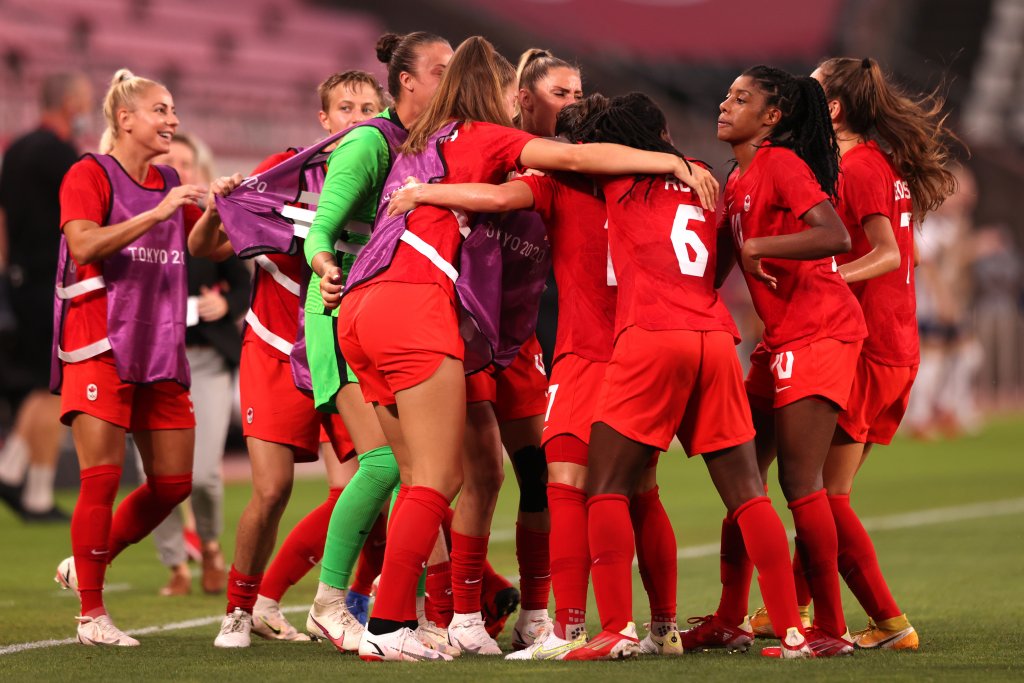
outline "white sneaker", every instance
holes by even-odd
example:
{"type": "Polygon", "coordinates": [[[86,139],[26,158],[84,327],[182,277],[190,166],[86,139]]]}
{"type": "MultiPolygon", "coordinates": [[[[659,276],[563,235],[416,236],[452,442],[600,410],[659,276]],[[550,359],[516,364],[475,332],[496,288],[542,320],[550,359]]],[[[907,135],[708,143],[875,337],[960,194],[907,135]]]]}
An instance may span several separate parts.
{"type": "Polygon", "coordinates": [[[762,649],[762,656],[771,657],[778,657],[784,659],[792,659],[815,658],[816,654],[805,637],[799,631],[796,627],[790,627],[787,631],[786,637],[780,642],[780,646],[776,647],[767,647],[762,649]]]}
{"type": "Polygon", "coordinates": [[[417,638],[415,633],[410,628],[403,628],[390,633],[379,635],[372,634],[369,630],[364,630],[358,646],[358,652],[361,659],[365,661],[409,661],[413,662],[429,660],[444,661],[451,661],[453,657],[438,650],[427,647],[417,638]]]}
{"type": "Polygon", "coordinates": [[[504,659],[514,661],[525,661],[562,660],[569,652],[585,646],[587,642],[585,633],[574,640],[566,640],[556,636],[550,624],[542,627],[536,632],[534,642],[525,648],[507,655],[504,659]]]}
{"type": "Polygon", "coordinates": [[[66,558],[58,564],[54,581],[60,585],[63,590],[72,590],[78,596],[78,582],[75,562],[73,556],[66,558]]]}
{"type": "Polygon", "coordinates": [[[513,650],[521,650],[530,647],[542,633],[553,631],[553,623],[546,610],[520,610],[514,629],[512,644],[513,650]]]}
{"type": "Polygon", "coordinates": [[[481,655],[501,655],[502,653],[496,641],[487,633],[481,613],[477,612],[470,614],[454,614],[448,628],[448,639],[450,644],[467,653],[481,655]]]}
{"type": "Polygon", "coordinates": [[[128,635],[115,626],[108,615],[102,615],[97,617],[88,617],[80,616],[75,618],[79,621],[77,629],[77,639],[81,644],[91,646],[102,645],[125,646],[130,647],[140,645],[139,641],[128,635]]]}
{"type": "Polygon", "coordinates": [[[447,630],[438,626],[435,622],[423,618],[419,620],[419,625],[414,632],[417,638],[422,644],[428,648],[436,650],[452,657],[456,657],[461,656],[461,650],[451,645],[448,641],[448,637],[447,630]]]}
{"type": "Polygon", "coordinates": [[[310,641],[310,637],[294,628],[282,613],[278,602],[259,595],[255,604],[252,615],[252,633],[269,640],[294,641],[310,641]]]}
{"type": "Polygon", "coordinates": [[[231,613],[226,615],[222,621],[219,633],[214,642],[214,646],[220,648],[247,648],[251,645],[252,615],[236,607],[231,613]]]}
{"type": "Polygon", "coordinates": [[[650,624],[644,624],[648,629],[647,635],[640,643],[641,653],[651,655],[682,655],[684,652],[678,629],[674,628],[670,630],[662,636],[658,636],[654,632],[650,630],[650,624]]]}
{"type": "Polygon", "coordinates": [[[328,602],[324,602],[319,599],[315,599],[307,617],[306,628],[310,636],[314,640],[324,639],[330,642],[341,652],[354,652],[358,650],[365,628],[348,610],[345,604],[343,591],[340,600],[332,599],[328,602]]]}

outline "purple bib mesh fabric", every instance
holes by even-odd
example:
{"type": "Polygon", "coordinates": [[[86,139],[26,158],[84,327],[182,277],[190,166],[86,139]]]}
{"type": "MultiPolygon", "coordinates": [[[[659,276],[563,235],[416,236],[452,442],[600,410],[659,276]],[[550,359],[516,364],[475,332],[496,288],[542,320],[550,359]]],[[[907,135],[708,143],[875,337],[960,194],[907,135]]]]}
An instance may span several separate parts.
{"type": "MultiPolygon", "coordinates": [[[[187,387],[190,383],[190,374],[185,352],[186,310],[187,295],[186,240],[183,211],[179,210],[116,253],[104,259],[102,268],[107,300],[107,333],[120,379],[132,383],[149,383],[172,379],[187,387]]],[[[88,155],[95,159],[105,171],[111,186],[111,207],[107,221],[108,225],[124,222],[156,206],[169,191],[180,184],[177,174],[169,167],[155,166],[164,178],[164,189],[150,190],[137,184],[111,155],[88,155]]],[[[50,390],[58,391],[62,382],[62,366],[57,353],[68,301],[55,295],[54,324],[50,390]]],[[[57,287],[64,287],[74,283],[75,264],[70,256],[66,241],[62,235],[58,264],[57,287]]]]}
{"type": "MultiPolygon", "coordinates": [[[[260,173],[246,178],[243,183],[226,197],[217,197],[216,202],[225,230],[237,254],[244,259],[267,253],[295,254],[301,250],[294,220],[284,215],[285,207],[303,203],[303,191],[318,194],[322,191],[325,178],[325,165],[331,153],[328,149],[353,130],[361,126],[373,126],[381,132],[391,149],[396,151],[408,133],[389,118],[375,117],[326,138],[307,148],[299,150],[296,155],[260,173]]],[[[290,356],[293,379],[297,387],[306,391],[313,391],[312,381],[306,349],[304,304],[312,272],[307,263],[303,263],[298,308],[298,331],[290,356]]]]}
{"type": "MultiPolygon", "coordinates": [[[[535,330],[540,298],[550,266],[550,252],[542,219],[534,212],[510,212],[502,215],[479,215],[468,229],[460,250],[455,290],[457,295],[460,333],[465,343],[465,369],[468,375],[493,364],[506,368],[518,353],[519,347],[535,330]]],[[[411,156],[399,154],[385,183],[375,225],[369,242],[360,254],[348,276],[345,291],[349,291],[390,266],[399,242],[407,228],[405,215],[389,217],[386,209],[391,195],[410,176],[429,182],[437,182],[447,174],[440,145],[459,124],[450,123],[431,136],[423,153],[411,156]]]]}

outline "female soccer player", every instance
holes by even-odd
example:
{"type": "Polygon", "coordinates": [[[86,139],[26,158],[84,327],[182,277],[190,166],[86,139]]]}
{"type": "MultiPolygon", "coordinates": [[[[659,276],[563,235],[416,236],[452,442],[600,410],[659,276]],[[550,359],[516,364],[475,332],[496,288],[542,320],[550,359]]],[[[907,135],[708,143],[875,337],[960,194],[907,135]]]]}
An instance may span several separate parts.
{"type": "MultiPolygon", "coordinates": [[[[343,299],[338,336],[342,351],[359,377],[363,395],[374,407],[399,462],[409,470],[411,484],[402,506],[395,509],[375,611],[360,644],[360,656],[370,660],[422,658],[421,652],[407,649],[412,638],[406,624],[413,617],[413,590],[416,578],[434,540],[435,532],[451,499],[458,493],[460,478],[459,458],[465,415],[465,386],[462,341],[458,334],[451,264],[461,240],[458,221],[451,211],[422,206],[410,214],[401,242],[391,249],[386,240],[395,239],[396,230],[377,230],[357,261],[343,299]],[[380,262],[369,254],[384,250],[382,268],[365,265],[380,262]]],[[[435,98],[411,130],[402,152],[419,159],[442,153],[448,171],[445,182],[495,182],[521,164],[530,168],[618,173],[639,172],[674,173],[699,187],[703,201],[712,206],[715,184],[710,174],[690,173],[678,157],[602,145],[567,145],[537,138],[511,128],[514,69],[483,38],[473,37],[464,42],[452,57],[435,98]],[[453,131],[433,144],[431,138],[456,121],[453,131]]]]}
{"type": "MultiPolygon", "coordinates": [[[[362,629],[349,610],[366,611],[365,605],[348,593],[350,575],[365,537],[360,534],[369,530],[399,481],[399,467],[371,407],[366,404],[353,375],[346,373],[336,395],[337,405],[353,437],[359,457],[360,469],[338,499],[329,525],[317,593],[306,625],[314,633],[340,643],[344,636],[347,649],[357,646],[362,629]]],[[[330,157],[317,212],[303,249],[315,276],[311,282],[307,311],[317,304],[322,312],[336,310],[351,257],[342,263],[334,245],[352,223],[373,224],[380,195],[392,161],[392,151],[382,131],[368,126],[357,128],[343,138],[330,157]]],[[[395,104],[380,115],[394,124],[395,130],[404,137],[406,126],[420,117],[435,91],[453,51],[446,39],[422,31],[403,35],[386,34],[377,42],[377,57],[388,65],[388,90],[395,104]]],[[[431,647],[446,649],[447,637],[424,619],[418,622],[417,636],[431,647]]]]}
{"type": "MultiPolygon", "coordinates": [[[[76,588],[82,601],[77,640],[86,645],[138,646],[138,641],[115,627],[104,606],[102,592],[106,567],[126,546],[140,541],[190,494],[195,420],[188,391],[189,371],[185,355],[186,300],[185,241],[189,229],[216,221],[212,198],[202,215],[196,204],[204,193],[197,185],[181,185],[174,170],[149,163],[168,151],[178,123],[171,94],[164,86],[123,69],[114,74],[103,108],[107,126],[102,145],[110,154],[88,155],[70,169],[60,189],[62,240],[56,286],[52,390],[62,395],[62,421],[71,427],[81,470],[81,487],[71,526],[73,556],[61,564],[57,578],[65,587],[76,588]],[[125,434],[130,430],[140,451],[147,479],[112,512],[125,454],[125,434]]],[[[216,182],[215,192],[231,187],[230,179],[216,182]]]]}
{"type": "Polygon", "coordinates": [[[852,238],[852,252],[837,259],[839,271],[861,304],[868,330],[847,406],[838,416],[838,426],[824,468],[824,483],[836,525],[839,545],[839,571],[870,618],[868,628],[853,634],[854,644],[864,649],[918,649],[918,635],[892,597],[880,569],[873,544],[849,501],[854,479],[874,444],[890,444],[904,414],[919,362],[914,283],[914,226],[956,190],[956,179],[946,167],[950,134],[944,125],[943,100],[935,96],[911,96],[889,81],[873,59],[832,58],[821,63],[812,76],[823,85],[841,155],[841,178],[839,211],[852,238]]]}
{"type": "MultiPolygon", "coordinates": [[[[470,211],[492,212],[532,208],[544,219],[552,249],[553,268],[559,285],[558,332],[544,432],[545,451],[549,461],[547,495],[553,518],[550,551],[556,610],[555,624],[533,628],[532,644],[506,658],[516,660],[564,658],[569,651],[583,646],[589,565],[587,537],[579,531],[586,527],[585,491],[587,451],[596,400],[613,345],[616,282],[608,273],[609,258],[607,216],[603,195],[591,180],[570,174],[527,175],[499,186],[483,184],[429,184],[415,187],[415,193],[404,190],[392,196],[388,213],[402,213],[415,207],[417,202],[470,211]]],[[[682,652],[675,623],[676,541],[658,494],[654,467],[648,467],[631,506],[631,517],[636,530],[640,571],[651,601],[652,629],[641,645],[646,653],[682,652]]],[[[573,142],[595,142],[593,122],[607,106],[607,99],[596,94],[559,111],[554,132],[573,142]]],[[[653,105],[651,122],[644,124],[657,131],[664,126],[663,114],[653,105]]]]}
{"type": "MultiPolygon", "coordinates": [[[[821,85],[809,77],[796,77],[773,67],[755,66],[741,74],[732,84],[720,108],[717,138],[731,145],[737,164],[725,188],[726,217],[756,310],[766,327],[762,341],[753,353],[746,385],[757,429],[758,458],[765,481],[769,464],[778,453],[780,486],[794,516],[797,546],[816,605],[814,626],[807,631],[808,642],[818,657],[852,653],[852,645],[842,638],[846,632],[838,584],[836,532],[821,476],[839,411],[846,406],[866,328],[859,306],[840,275],[833,256],[850,250],[850,237],[828,199],[836,195],[838,152],[821,85]]],[[[751,568],[737,523],[728,517],[723,523],[723,592],[717,615],[696,626],[695,633],[738,628],[746,611],[751,568]]]]}
{"type": "MultiPolygon", "coordinates": [[[[356,467],[343,467],[338,459],[349,456],[348,438],[340,417],[317,412],[310,396],[295,386],[290,357],[299,329],[299,295],[305,264],[298,254],[269,253],[256,257],[253,298],[243,342],[239,377],[244,429],[253,470],[253,494],[239,522],[234,559],[229,574],[227,611],[214,644],[218,647],[248,647],[263,573],[276,544],[277,526],[290,497],[295,461],[316,459],[323,430],[334,444],[334,457],[325,458],[331,492],[327,500],[314,514],[314,523],[299,527],[299,533],[320,534],[336,498],[356,467]]],[[[377,113],[383,105],[381,90],[373,77],[365,72],[348,72],[328,78],[321,86],[321,124],[328,133],[338,132],[377,113]]],[[[305,639],[286,621],[274,600],[263,600],[256,634],[275,639],[305,639]]],[[[208,255],[231,247],[219,223],[190,234],[189,246],[194,255],[208,255]]],[[[294,150],[269,156],[253,173],[260,173],[295,155],[294,150]]],[[[309,570],[308,558],[289,553],[284,560],[309,570]]],[[[319,538],[309,541],[309,545],[322,546],[319,538]]]]}

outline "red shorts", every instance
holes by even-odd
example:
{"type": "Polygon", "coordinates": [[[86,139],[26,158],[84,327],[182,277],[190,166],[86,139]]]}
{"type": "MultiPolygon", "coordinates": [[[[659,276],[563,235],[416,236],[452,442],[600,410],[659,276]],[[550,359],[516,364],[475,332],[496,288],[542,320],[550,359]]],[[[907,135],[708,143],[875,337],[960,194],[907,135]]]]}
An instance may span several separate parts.
{"type": "Polygon", "coordinates": [[[674,434],[678,437],[688,455],[709,453],[745,443],[753,438],[754,432],[749,406],[743,388],[742,373],[732,335],[721,331],[702,332],[685,330],[650,331],[634,326],[620,332],[606,370],[593,422],[603,422],[627,438],[652,446],[662,451],[667,450],[674,434]]]}
{"type": "Polygon", "coordinates": [[[466,376],[466,403],[485,402],[495,403],[497,399],[497,388],[495,380],[492,374],[488,371],[484,370],[466,376]]]}
{"type": "Polygon", "coordinates": [[[174,381],[163,381],[146,384],[125,383],[120,379],[111,352],[76,363],[63,363],[63,380],[61,388],[61,422],[69,426],[75,414],[82,413],[101,419],[132,432],[177,429],[191,429],[195,427],[194,409],[188,389],[174,381]]]}
{"type": "Polygon", "coordinates": [[[343,298],[338,326],[339,345],[344,358],[359,380],[360,387],[367,402],[389,405],[395,404],[395,393],[416,386],[432,376],[446,356],[463,361],[465,348],[460,336],[455,308],[445,290],[436,284],[414,284],[386,281],[360,287],[343,298]]]}
{"type": "MultiPolygon", "coordinates": [[[[590,433],[607,364],[603,362],[595,362],[574,354],[567,354],[560,357],[553,366],[551,379],[548,389],[548,403],[541,445],[545,445],[550,439],[563,434],[574,436],[585,444],[589,443],[590,433]]],[[[576,463],[586,465],[586,462],[576,463]]]]}
{"type": "Polygon", "coordinates": [[[546,393],[548,382],[543,360],[543,353],[536,335],[532,335],[522,346],[518,354],[509,367],[497,373],[495,377],[496,387],[496,396],[495,411],[498,422],[502,423],[545,414],[547,402],[546,393]]]}
{"type": "Polygon", "coordinates": [[[751,354],[751,365],[746,381],[746,389],[752,407],[763,412],[768,412],[811,396],[820,396],[834,403],[842,410],[847,405],[863,341],[844,342],[824,337],[796,350],[772,354],[761,341],[751,354]]]}
{"type": "Polygon", "coordinates": [[[339,462],[343,463],[356,455],[354,444],[340,414],[322,413],[318,412],[320,424],[319,444],[331,443],[339,462]]]}
{"type": "Polygon", "coordinates": [[[320,440],[321,414],[315,410],[312,397],[298,389],[294,383],[290,363],[262,350],[263,341],[246,339],[242,346],[239,377],[243,435],[293,448],[296,462],[308,462],[317,460],[320,440]]]}
{"type": "Polygon", "coordinates": [[[857,442],[868,443],[889,444],[895,434],[906,411],[912,386],[917,374],[918,366],[895,367],[882,364],[860,356],[847,406],[838,416],[838,425],[857,442]]]}

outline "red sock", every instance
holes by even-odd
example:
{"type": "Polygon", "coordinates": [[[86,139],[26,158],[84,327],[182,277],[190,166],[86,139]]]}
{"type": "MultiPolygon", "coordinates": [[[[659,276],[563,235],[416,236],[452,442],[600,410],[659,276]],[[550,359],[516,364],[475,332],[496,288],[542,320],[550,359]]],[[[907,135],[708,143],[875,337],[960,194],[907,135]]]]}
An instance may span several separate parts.
{"type": "Polygon", "coordinates": [[[374,619],[402,622],[416,620],[415,594],[420,575],[437,538],[437,532],[449,503],[437,490],[422,486],[410,486],[407,490],[402,506],[393,517],[389,530],[380,582],[373,612],[374,619]]]}
{"type": "Polygon", "coordinates": [[[264,575],[259,593],[265,597],[279,602],[288,589],[303,578],[322,557],[329,523],[335,504],[343,489],[339,488],[330,488],[327,500],[306,515],[291,531],[280,547],[264,575]]]}
{"type": "Polygon", "coordinates": [[[109,540],[113,506],[123,468],[113,465],[102,465],[83,469],[80,474],[80,493],[73,512],[70,529],[72,550],[78,581],[82,615],[95,617],[106,613],[103,603],[102,591],[109,554],[109,540]]]}
{"type": "Polygon", "coordinates": [[[805,577],[804,572],[803,565],[798,551],[794,550],[792,561],[792,572],[795,584],[797,600],[798,606],[807,606],[811,604],[812,600],[810,588],[805,577]]]}
{"type": "Polygon", "coordinates": [[[632,563],[634,555],[634,538],[629,513],[629,499],[622,494],[600,494],[589,498],[587,503],[588,517],[588,537],[592,560],[591,569],[595,596],[603,630],[619,632],[632,620],[632,563]]]}
{"type": "MultiPolygon", "coordinates": [[[[751,560],[758,570],[758,579],[763,599],[776,634],[783,638],[790,627],[795,627],[802,630],[797,604],[787,536],[784,528],[768,497],[758,497],[745,502],[732,515],[742,532],[743,542],[751,560]]],[[[742,623],[746,609],[736,622],[736,615],[731,615],[730,626],[742,623]]]]}
{"type": "Polygon", "coordinates": [[[122,501],[113,516],[110,532],[108,563],[128,546],[142,540],[166,518],[176,506],[188,498],[191,492],[192,482],[192,472],[182,474],[154,476],[149,478],[122,501]]]}
{"type": "Polygon", "coordinates": [[[736,626],[742,623],[748,612],[749,591],[753,570],[753,564],[747,552],[742,531],[734,515],[728,515],[723,519],[721,533],[720,576],[722,587],[721,599],[715,614],[731,626],[736,626]]]}
{"type": "Polygon", "coordinates": [[[398,512],[406,498],[410,487],[404,484],[400,484],[398,493],[390,510],[387,525],[387,531],[390,532],[393,523],[398,514],[398,512]]]}
{"type": "Polygon", "coordinates": [[[555,600],[555,621],[556,635],[564,639],[566,627],[585,623],[587,595],[589,578],[590,560],[587,536],[578,531],[587,527],[586,493],[575,487],[558,483],[549,483],[546,487],[551,518],[550,551],[551,579],[555,600]]]}
{"type": "Polygon", "coordinates": [[[657,486],[650,490],[633,496],[630,506],[630,514],[635,540],[637,558],[642,581],[649,598],[652,621],[674,623],[676,619],[677,595],[677,567],[678,563],[676,538],[670,521],[659,496],[659,490],[657,486]]]}
{"type": "Polygon", "coordinates": [[[366,538],[361,552],[350,590],[367,596],[371,594],[373,581],[379,576],[382,568],[385,549],[387,525],[385,515],[380,514],[366,538]]]}
{"type": "Polygon", "coordinates": [[[227,604],[226,613],[230,614],[236,607],[251,614],[260,591],[263,574],[247,575],[241,573],[232,565],[229,572],[227,591],[227,604]]]}
{"type": "Polygon", "coordinates": [[[447,627],[451,620],[453,609],[452,576],[450,562],[443,562],[428,566],[427,570],[426,589],[428,596],[426,603],[427,619],[434,621],[439,627],[447,627]]]}
{"type": "Polygon", "coordinates": [[[814,626],[830,636],[840,637],[845,634],[846,628],[842,607],[837,564],[838,547],[836,528],[825,490],[822,489],[788,504],[793,515],[796,532],[796,545],[811,593],[814,606],[814,626]]]}
{"type": "Polygon", "coordinates": [[[550,532],[531,529],[518,522],[516,528],[516,553],[520,574],[521,609],[530,610],[547,610],[551,585],[551,576],[549,550],[550,532]]]}
{"type": "Polygon", "coordinates": [[[469,614],[481,611],[481,590],[489,536],[478,537],[464,535],[454,530],[451,534],[452,538],[451,564],[454,613],[469,614]]]}
{"type": "Polygon", "coordinates": [[[869,616],[876,622],[902,615],[902,613],[891,594],[880,568],[872,541],[850,504],[850,495],[829,495],[828,499],[836,525],[840,551],[838,557],[839,570],[847,584],[869,616]]]}

